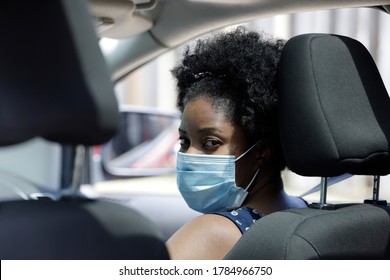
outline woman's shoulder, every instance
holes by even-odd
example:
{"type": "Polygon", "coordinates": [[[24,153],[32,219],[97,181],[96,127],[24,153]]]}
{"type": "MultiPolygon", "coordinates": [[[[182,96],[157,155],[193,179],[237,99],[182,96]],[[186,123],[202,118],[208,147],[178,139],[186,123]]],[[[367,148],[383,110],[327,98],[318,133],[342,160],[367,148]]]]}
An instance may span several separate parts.
{"type": "Polygon", "coordinates": [[[237,227],[229,220],[222,216],[211,214],[205,214],[192,219],[181,228],[166,242],[172,259],[222,259],[237,241],[241,236],[241,234],[237,227]]]}
{"type": "Polygon", "coordinates": [[[204,237],[200,239],[206,238],[206,236],[208,240],[216,240],[221,238],[228,239],[232,236],[242,237],[236,226],[228,219],[220,215],[210,214],[205,214],[194,218],[184,225],[179,231],[187,231],[191,236],[200,235],[204,237]]]}

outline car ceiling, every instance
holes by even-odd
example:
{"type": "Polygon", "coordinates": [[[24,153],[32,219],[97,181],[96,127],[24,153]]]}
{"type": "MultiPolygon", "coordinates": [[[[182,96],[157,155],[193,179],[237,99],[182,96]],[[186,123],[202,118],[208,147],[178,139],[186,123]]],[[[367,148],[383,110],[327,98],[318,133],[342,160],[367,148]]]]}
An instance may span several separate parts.
{"type": "Polygon", "coordinates": [[[105,56],[114,81],[118,80],[147,62],[168,50],[178,46],[205,33],[231,25],[275,15],[320,10],[355,7],[376,7],[389,11],[390,0],[292,0],[163,0],[88,0],[90,9],[93,16],[96,29],[99,37],[118,39],[114,49],[109,51],[102,49],[105,56]]]}

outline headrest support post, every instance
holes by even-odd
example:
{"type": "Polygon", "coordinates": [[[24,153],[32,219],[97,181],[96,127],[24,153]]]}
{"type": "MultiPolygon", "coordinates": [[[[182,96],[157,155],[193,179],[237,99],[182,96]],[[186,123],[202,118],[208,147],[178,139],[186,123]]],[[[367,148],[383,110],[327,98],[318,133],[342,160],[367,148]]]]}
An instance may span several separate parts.
{"type": "Polygon", "coordinates": [[[86,168],[85,164],[85,160],[87,151],[86,146],[82,145],[78,145],[75,147],[75,151],[74,162],[73,167],[72,182],[68,189],[64,191],[63,196],[66,196],[73,197],[77,196],[78,192],[83,181],[84,169],[85,168],[86,168]]]}
{"type": "Polygon", "coordinates": [[[374,175],[373,188],[373,198],[371,199],[366,199],[364,202],[364,203],[378,205],[386,206],[387,205],[387,201],[385,200],[380,200],[379,198],[380,180],[380,176],[378,175],[374,175]]]}
{"type": "Polygon", "coordinates": [[[321,177],[321,182],[320,199],[320,204],[324,205],[326,204],[327,196],[327,177],[321,177]]]}
{"type": "Polygon", "coordinates": [[[92,171],[93,173],[91,166],[92,168],[92,156],[93,156],[92,152],[92,148],[91,146],[87,146],[85,147],[84,164],[82,182],[83,185],[91,185],[92,183],[92,171]]]}
{"type": "Polygon", "coordinates": [[[328,181],[328,177],[321,177],[321,181],[320,198],[320,202],[318,203],[313,203],[309,205],[310,208],[317,209],[329,210],[333,210],[335,209],[335,205],[333,204],[327,204],[327,193],[328,181]]]}
{"type": "Polygon", "coordinates": [[[378,175],[374,175],[373,192],[373,199],[374,201],[378,201],[379,200],[379,196],[380,180],[380,176],[378,175]]]}
{"type": "Polygon", "coordinates": [[[72,167],[72,173],[70,183],[66,184],[60,194],[59,199],[66,198],[76,198],[80,196],[84,196],[84,194],[81,194],[80,189],[81,185],[92,185],[92,172],[91,167],[92,147],[84,145],[74,145],[73,147],[74,151],[72,167]]]}

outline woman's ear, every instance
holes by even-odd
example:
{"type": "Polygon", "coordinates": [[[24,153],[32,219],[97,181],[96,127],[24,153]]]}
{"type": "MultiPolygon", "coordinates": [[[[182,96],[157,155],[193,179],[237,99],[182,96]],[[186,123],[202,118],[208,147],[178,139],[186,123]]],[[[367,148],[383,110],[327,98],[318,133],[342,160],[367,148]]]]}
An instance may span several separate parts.
{"type": "Polygon", "coordinates": [[[264,147],[262,148],[259,144],[255,146],[256,152],[256,160],[259,166],[259,168],[261,168],[268,165],[272,155],[272,149],[268,147],[264,147]]]}

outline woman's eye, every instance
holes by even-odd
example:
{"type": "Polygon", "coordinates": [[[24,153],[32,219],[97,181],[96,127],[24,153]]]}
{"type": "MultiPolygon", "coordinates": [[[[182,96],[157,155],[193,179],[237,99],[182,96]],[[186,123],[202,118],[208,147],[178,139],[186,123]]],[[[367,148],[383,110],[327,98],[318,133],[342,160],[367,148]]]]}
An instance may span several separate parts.
{"type": "Polygon", "coordinates": [[[188,148],[190,144],[189,140],[187,138],[181,137],[179,139],[179,143],[181,148],[180,150],[182,151],[188,149],[188,148]]]}
{"type": "Polygon", "coordinates": [[[204,142],[204,146],[206,149],[215,148],[221,144],[220,141],[213,139],[209,139],[204,142]]]}

